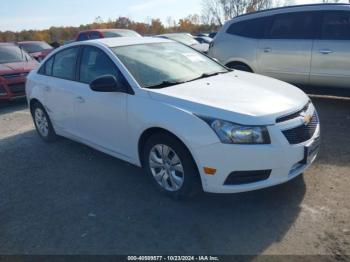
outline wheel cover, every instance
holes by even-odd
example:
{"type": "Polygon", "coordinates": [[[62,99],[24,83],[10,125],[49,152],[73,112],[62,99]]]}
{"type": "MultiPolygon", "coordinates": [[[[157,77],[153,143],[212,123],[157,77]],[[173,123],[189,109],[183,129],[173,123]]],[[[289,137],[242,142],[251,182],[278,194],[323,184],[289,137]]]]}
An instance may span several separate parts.
{"type": "Polygon", "coordinates": [[[41,108],[36,108],[34,113],[34,117],[37,128],[39,132],[43,137],[47,137],[49,133],[49,129],[48,122],[47,118],[44,112],[41,108]]]}
{"type": "Polygon", "coordinates": [[[162,144],[158,144],[153,147],[150,151],[149,158],[149,163],[150,169],[154,178],[159,185],[163,188],[168,191],[178,191],[182,186],[184,182],[184,171],[183,166],[179,157],[171,147],[162,144]]]}

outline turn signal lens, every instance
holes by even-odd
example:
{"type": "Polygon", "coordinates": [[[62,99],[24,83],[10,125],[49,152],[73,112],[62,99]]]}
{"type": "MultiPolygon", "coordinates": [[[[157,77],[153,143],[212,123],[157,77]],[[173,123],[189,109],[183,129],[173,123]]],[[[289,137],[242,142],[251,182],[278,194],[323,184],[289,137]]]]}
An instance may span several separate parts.
{"type": "Polygon", "coordinates": [[[217,171],[216,169],[208,167],[204,167],[204,172],[208,175],[215,175],[217,171]]]}

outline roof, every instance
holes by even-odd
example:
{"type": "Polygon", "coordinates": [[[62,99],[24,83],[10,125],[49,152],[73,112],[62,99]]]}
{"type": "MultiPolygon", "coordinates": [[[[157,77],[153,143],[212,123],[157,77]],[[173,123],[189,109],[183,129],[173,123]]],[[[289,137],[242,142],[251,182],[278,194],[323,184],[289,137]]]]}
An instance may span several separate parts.
{"type": "Polygon", "coordinates": [[[307,8],[313,8],[330,7],[334,8],[335,7],[345,7],[350,8],[350,4],[344,3],[320,3],[316,4],[312,4],[296,5],[287,6],[274,8],[259,11],[243,14],[238,16],[232,19],[239,18],[254,15],[262,14],[271,12],[276,11],[284,11],[284,10],[288,11],[288,9],[307,8]]]}
{"type": "Polygon", "coordinates": [[[22,41],[20,42],[16,42],[19,44],[23,44],[36,43],[41,43],[46,41],[22,41]]]}
{"type": "Polygon", "coordinates": [[[154,37],[118,37],[114,38],[106,38],[91,40],[80,42],[74,42],[68,46],[79,45],[86,43],[92,43],[103,44],[109,47],[123,46],[132,45],[143,44],[160,43],[173,42],[173,41],[166,39],[154,37]]]}
{"type": "Polygon", "coordinates": [[[16,46],[16,44],[11,42],[0,42],[0,46],[16,46]]]}
{"type": "Polygon", "coordinates": [[[101,32],[112,31],[119,32],[132,31],[134,30],[124,29],[116,29],[110,28],[112,29],[90,29],[81,31],[78,33],[90,32],[94,31],[101,32]]]}

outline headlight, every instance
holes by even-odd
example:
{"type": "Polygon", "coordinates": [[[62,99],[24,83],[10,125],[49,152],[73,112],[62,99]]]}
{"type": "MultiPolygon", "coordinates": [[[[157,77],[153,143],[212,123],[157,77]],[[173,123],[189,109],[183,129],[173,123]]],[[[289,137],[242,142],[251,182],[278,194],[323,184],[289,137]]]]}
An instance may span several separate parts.
{"type": "Polygon", "coordinates": [[[271,143],[269,134],[267,128],[264,126],[246,126],[240,125],[226,121],[217,119],[213,119],[204,117],[199,117],[202,119],[212,128],[219,138],[222,143],[229,144],[269,144],[271,143]]]}

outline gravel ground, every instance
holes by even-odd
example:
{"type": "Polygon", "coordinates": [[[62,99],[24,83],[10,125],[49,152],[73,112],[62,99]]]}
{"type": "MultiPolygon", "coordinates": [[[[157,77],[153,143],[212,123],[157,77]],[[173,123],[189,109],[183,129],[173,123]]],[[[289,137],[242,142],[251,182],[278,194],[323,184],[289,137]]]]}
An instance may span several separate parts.
{"type": "Polygon", "coordinates": [[[314,255],[318,254],[339,255],[350,255],[350,99],[317,96],[312,99],[319,111],[322,127],[322,144],[319,157],[314,165],[302,176],[283,185],[259,191],[229,195],[203,194],[191,201],[177,202],[160,195],[140,169],[80,144],[64,139],[52,144],[46,144],[36,135],[29,112],[23,101],[0,106],[0,254],[222,254],[271,254],[314,255]]]}

